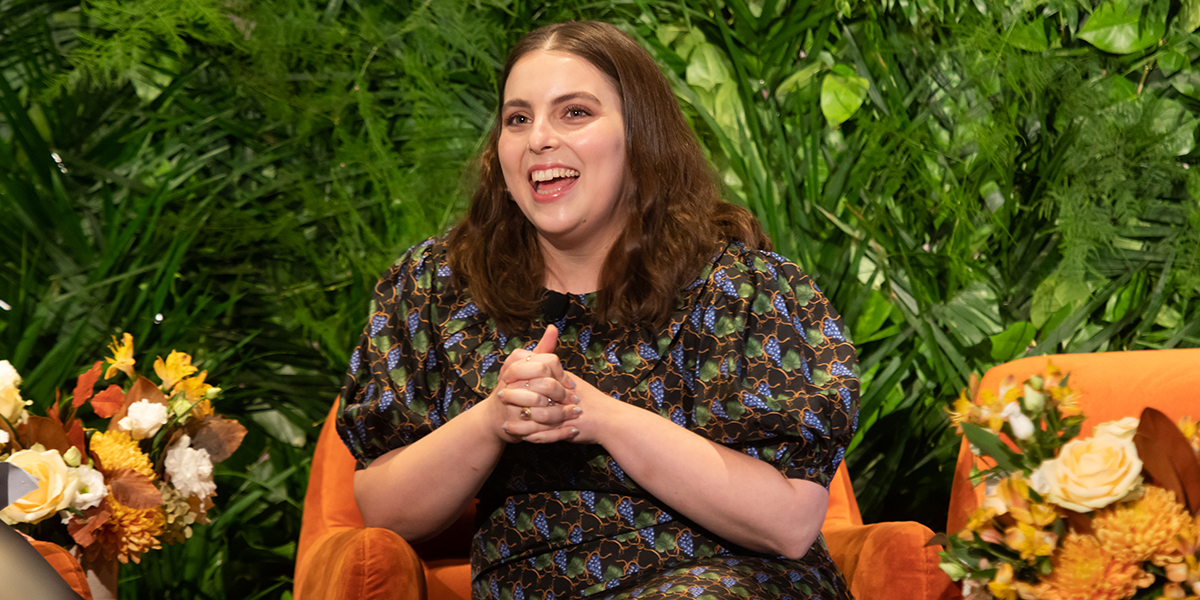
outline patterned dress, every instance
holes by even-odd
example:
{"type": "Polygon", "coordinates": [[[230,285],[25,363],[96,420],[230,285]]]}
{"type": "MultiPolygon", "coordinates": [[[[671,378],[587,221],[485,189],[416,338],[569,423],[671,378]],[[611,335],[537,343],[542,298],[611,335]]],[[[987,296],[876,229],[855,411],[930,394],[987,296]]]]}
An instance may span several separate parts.
{"type": "MultiPolygon", "coordinates": [[[[568,296],[565,314],[555,323],[561,333],[557,352],[565,368],[615,397],[658,414],[698,434],[770,464],[787,476],[829,485],[856,427],[859,389],[855,352],[837,315],[811,280],[784,258],[734,243],[717,245],[714,259],[680,297],[669,323],[653,329],[626,329],[595,317],[594,295],[568,296]]],[[[480,492],[479,521],[471,557],[473,597],[497,600],[554,600],[585,597],[601,599],[850,598],[822,538],[798,561],[761,554],[734,545],[705,530],[643,490],[599,445],[563,444],[510,444],[480,492]]],[[[337,429],[362,468],[389,450],[412,443],[485,398],[496,384],[501,363],[516,348],[532,349],[548,324],[538,321],[528,338],[506,337],[474,303],[466,290],[451,285],[445,241],[433,238],[408,251],[377,283],[368,327],[351,356],[337,429]]],[[[755,511],[755,498],[745,498],[745,511],[755,511]]]]}

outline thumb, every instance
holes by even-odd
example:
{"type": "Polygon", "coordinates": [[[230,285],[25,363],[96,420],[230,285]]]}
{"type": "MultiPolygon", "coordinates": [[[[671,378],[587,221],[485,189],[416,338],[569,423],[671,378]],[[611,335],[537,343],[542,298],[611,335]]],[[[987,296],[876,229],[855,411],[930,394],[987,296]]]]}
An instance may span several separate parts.
{"type": "Polygon", "coordinates": [[[556,326],[550,325],[533,351],[535,354],[546,353],[553,353],[556,347],[558,339],[558,331],[556,326]]]}

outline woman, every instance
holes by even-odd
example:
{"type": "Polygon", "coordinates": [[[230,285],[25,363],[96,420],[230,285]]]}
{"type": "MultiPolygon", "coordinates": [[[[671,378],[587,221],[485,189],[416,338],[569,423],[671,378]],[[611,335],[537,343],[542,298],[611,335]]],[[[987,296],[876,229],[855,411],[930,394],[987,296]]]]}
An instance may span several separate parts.
{"type": "Polygon", "coordinates": [[[854,350],[842,334],[840,320],[808,277],[768,249],[769,243],[748,211],[720,201],[718,186],[663,76],[647,53],[619,30],[601,23],[562,23],[533,31],[512,50],[501,79],[501,106],[481,161],[480,181],[468,214],[446,239],[432,239],[410,250],[377,284],[372,316],[349,367],[338,429],[358,460],[355,496],[367,525],[389,527],[414,542],[442,531],[478,496],[480,521],[471,552],[475,598],[562,598],[606,592],[605,596],[651,598],[739,597],[845,598],[849,594],[818,535],[829,497],[826,488],[853,433],[858,397],[854,350]]]}

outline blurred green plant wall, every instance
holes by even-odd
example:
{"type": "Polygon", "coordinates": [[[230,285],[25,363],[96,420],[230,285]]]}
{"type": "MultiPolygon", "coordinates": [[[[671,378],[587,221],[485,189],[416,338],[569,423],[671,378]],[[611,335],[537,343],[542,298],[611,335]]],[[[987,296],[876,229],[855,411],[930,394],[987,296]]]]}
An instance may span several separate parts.
{"type": "Polygon", "coordinates": [[[897,0],[475,1],[0,0],[0,359],[10,360],[25,377],[24,394],[43,407],[123,330],[135,334],[139,357],[186,350],[228,391],[218,411],[241,420],[251,431],[240,452],[219,466],[217,519],[185,544],[149,554],[141,566],[122,570],[122,598],[287,598],[311,452],[366,312],[367,293],[380,271],[407,246],[449,227],[463,210],[472,161],[493,116],[498,70],[507,48],[531,27],[572,18],[609,20],[637,38],[657,58],[734,200],[755,210],[781,251],[810,272],[844,315],[859,349],[864,387],[859,434],[847,458],[866,520],[915,519],[942,529],[956,444],[942,410],[974,373],[1027,354],[1200,346],[1200,183],[1195,136],[1200,116],[1200,0],[897,0]]]}

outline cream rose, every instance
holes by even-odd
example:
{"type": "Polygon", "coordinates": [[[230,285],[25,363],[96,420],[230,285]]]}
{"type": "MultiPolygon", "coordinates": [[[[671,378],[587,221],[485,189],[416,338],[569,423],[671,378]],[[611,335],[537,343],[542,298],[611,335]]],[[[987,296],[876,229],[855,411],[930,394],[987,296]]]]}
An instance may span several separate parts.
{"type": "Polygon", "coordinates": [[[15,424],[23,420],[27,403],[21,397],[19,387],[23,379],[8,360],[2,360],[0,364],[0,414],[11,423],[15,424]]]}
{"type": "Polygon", "coordinates": [[[1090,439],[1072,440],[1063,446],[1058,457],[1043,462],[1039,469],[1047,487],[1047,499],[1058,506],[1079,512],[1086,512],[1106,506],[1123,498],[1137,485],[1141,483],[1143,464],[1131,439],[1109,432],[1101,431],[1090,439]]]}
{"type": "Polygon", "coordinates": [[[151,402],[147,400],[141,400],[130,405],[127,412],[127,416],[118,421],[118,426],[121,430],[129,431],[134,440],[139,440],[154,436],[168,420],[168,409],[166,405],[151,402]]]}
{"type": "Polygon", "coordinates": [[[10,524],[21,522],[36,523],[71,505],[79,485],[78,477],[73,469],[69,469],[58,452],[51,450],[44,451],[24,450],[15,453],[6,461],[18,466],[38,479],[38,488],[0,511],[0,518],[10,524]]]}
{"type": "Polygon", "coordinates": [[[1117,421],[1109,421],[1095,426],[1093,430],[1093,436],[1104,434],[1118,437],[1125,440],[1132,440],[1135,434],[1140,421],[1134,417],[1127,417],[1117,421]]]}

